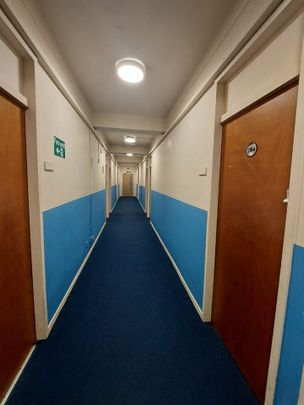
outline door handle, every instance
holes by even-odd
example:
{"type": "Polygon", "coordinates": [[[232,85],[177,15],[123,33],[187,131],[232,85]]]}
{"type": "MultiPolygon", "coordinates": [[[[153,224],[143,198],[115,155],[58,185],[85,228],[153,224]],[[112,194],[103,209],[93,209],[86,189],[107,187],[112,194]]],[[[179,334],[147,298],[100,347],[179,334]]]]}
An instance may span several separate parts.
{"type": "Polygon", "coordinates": [[[288,204],[289,200],[289,188],[286,193],[286,197],[283,201],[283,203],[284,203],[288,204]]]}

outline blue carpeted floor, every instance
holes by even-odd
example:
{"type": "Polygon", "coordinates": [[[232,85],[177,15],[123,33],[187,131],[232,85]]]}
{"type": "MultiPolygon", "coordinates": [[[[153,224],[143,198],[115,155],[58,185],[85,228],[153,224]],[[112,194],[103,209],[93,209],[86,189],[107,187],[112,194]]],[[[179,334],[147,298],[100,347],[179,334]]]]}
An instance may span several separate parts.
{"type": "Polygon", "coordinates": [[[8,404],[28,405],[69,404],[86,405],[105,404],[152,405],[170,404],[174,405],[257,404],[254,396],[229,354],[211,326],[203,325],[179,280],[173,268],[135,198],[121,198],[64,308],[47,341],[38,344],[27,366],[9,399],[8,404]]]}

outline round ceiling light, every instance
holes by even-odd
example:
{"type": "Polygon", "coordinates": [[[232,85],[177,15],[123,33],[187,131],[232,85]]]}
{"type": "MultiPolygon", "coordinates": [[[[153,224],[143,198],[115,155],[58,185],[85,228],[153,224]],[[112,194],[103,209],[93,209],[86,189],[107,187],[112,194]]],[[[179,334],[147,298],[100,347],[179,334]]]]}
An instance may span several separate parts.
{"type": "Polygon", "coordinates": [[[126,153],[126,156],[131,157],[133,156],[133,153],[126,153]]]}
{"type": "Polygon", "coordinates": [[[132,58],[125,58],[116,62],[116,71],[119,77],[123,80],[129,83],[137,83],[141,82],[144,78],[145,74],[145,65],[140,61],[136,59],[132,58]]]}
{"type": "Polygon", "coordinates": [[[124,138],[124,142],[130,144],[135,144],[136,142],[136,137],[134,136],[125,136],[124,138]]]}

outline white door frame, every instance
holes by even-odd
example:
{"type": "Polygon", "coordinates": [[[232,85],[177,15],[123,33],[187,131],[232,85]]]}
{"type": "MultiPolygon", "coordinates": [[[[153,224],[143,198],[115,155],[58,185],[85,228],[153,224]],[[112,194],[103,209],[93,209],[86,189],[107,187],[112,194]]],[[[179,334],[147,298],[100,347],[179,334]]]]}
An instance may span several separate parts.
{"type": "Polygon", "coordinates": [[[34,303],[36,335],[37,340],[42,340],[47,338],[49,332],[48,323],[45,272],[43,234],[43,226],[41,196],[41,185],[39,170],[38,170],[40,163],[38,159],[39,139],[37,128],[36,101],[36,84],[35,79],[38,62],[35,56],[17,32],[1,9],[0,12],[0,33],[2,36],[22,60],[24,73],[23,92],[22,94],[8,85],[4,78],[0,78],[0,88],[13,99],[25,107],[25,128],[28,190],[30,239],[34,303]]]}
{"type": "Polygon", "coordinates": [[[147,218],[150,218],[151,212],[151,157],[149,156],[146,160],[146,172],[145,177],[146,175],[145,182],[145,204],[146,214],[147,218]]]}
{"type": "Polygon", "coordinates": [[[111,159],[109,155],[107,153],[106,155],[106,198],[106,218],[109,218],[111,210],[111,159]]]}

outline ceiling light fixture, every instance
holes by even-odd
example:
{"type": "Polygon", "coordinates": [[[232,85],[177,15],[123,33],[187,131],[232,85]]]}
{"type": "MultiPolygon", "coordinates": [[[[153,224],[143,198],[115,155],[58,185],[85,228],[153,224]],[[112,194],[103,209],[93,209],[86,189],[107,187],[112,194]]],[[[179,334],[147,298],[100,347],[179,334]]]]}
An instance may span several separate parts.
{"type": "Polygon", "coordinates": [[[129,83],[138,83],[142,81],[144,79],[145,75],[145,65],[140,61],[136,59],[132,58],[123,58],[125,59],[118,60],[116,63],[116,71],[119,77],[123,80],[129,83]]]}
{"type": "Polygon", "coordinates": [[[136,137],[134,136],[124,136],[124,142],[130,144],[135,144],[136,142],[136,137]]]}
{"type": "Polygon", "coordinates": [[[126,156],[130,157],[134,156],[133,153],[126,153],[126,156]]]}

